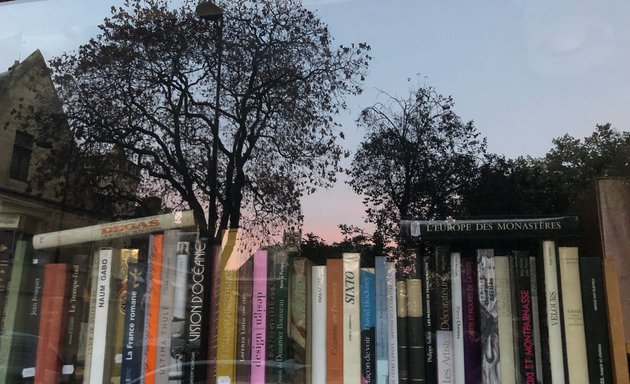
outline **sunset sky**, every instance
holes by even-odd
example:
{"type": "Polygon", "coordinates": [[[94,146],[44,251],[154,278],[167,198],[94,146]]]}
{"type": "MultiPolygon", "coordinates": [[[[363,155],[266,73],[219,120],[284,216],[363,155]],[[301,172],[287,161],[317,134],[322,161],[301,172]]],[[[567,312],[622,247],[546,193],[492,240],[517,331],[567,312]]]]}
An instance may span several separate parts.
{"type": "MultiPolygon", "coordinates": [[[[410,82],[431,85],[444,95],[452,95],[455,101],[455,112],[465,120],[473,120],[483,136],[487,137],[489,150],[512,157],[523,155],[542,156],[551,146],[551,140],[567,132],[579,138],[589,135],[597,123],[609,122],[619,129],[626,130],[630,127],[630,35],[630,1],[585,1],[497,0],[466,2],[427,0],[369,0],[325,1],[309,0],[304,3],[325,21],[338,44],[364,41],[371,45],[373,59],[362,95],[348,100],[349,108],[338,120],[347,138],[342,145],[353,151],[363,136],[354,122],[361,109],[379,100],[380,91],[403,97],[407,94],[410,82]]],[[[22,60],[38,47],[47,59],[78,46],[96,33],[96,26],[109,12],[110,2],[75,0],[19,0],[0,4],[0,72],[4,71],[16,60],[22,60]]],[[[342,175],[336,187],[304,198],[305,232],[313,232],[330,241],[339,240],[338,223],[364,226],[362,200],[345,186],[342,175]]]]}

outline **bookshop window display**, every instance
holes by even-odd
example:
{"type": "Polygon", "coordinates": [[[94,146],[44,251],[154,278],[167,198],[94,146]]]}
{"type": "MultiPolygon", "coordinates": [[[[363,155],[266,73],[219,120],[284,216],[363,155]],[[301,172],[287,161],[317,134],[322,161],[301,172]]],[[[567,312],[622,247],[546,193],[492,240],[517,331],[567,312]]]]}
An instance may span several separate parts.
{"type": "Polygon", "coordinates": [[[0,227],[0,383],[566,383],[627,383],[630,345],[630,224],[630,116],[627,112],[630,55],[623,49],[630,38],[626,3],[563,3],[447,4],[415,1],[301,0],[267,1],[117,0],[92,5],[76,0],[0,0],[0,227]]]}

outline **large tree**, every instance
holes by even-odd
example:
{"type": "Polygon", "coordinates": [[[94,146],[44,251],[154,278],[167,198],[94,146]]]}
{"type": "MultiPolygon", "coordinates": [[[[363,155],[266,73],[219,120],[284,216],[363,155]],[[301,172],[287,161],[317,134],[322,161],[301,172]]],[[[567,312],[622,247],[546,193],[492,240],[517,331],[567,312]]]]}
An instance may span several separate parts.
{"type": "Polygon", "coordinates": [[[349,173],[351,177],[349,183],[356,193],[363,194],[368,221],[374,223],[387,240],[396,239],[398,232],[398,224],[401,218],[410,217],[431,218],[459,213],[461,202],[461,193],[464,187],[476,177],[478,165],[485,155],[486,145],[472,122],[465,122],[453,111],[454,99],[439,94],[433,87],[426,86],[412,89],[407,98],[397,98],[384,93],[385,100],[363,110],[358,120],[359,125],[367,130],[365,137],[354,157],[349,173]]]}
{"type": "Polygon", "coordinates": [[[100,27],[101,33],[75,51],[51,60],[53,77],[70,126],[75,134],[83,157],[88,158],[115,150],[135,162],[142,177],[142,196],[162,196],[164,204],[192,209],[203,233],[216,237],[222,229],[257,224],[259,228],[271,228],[270,222],[295,223],[301,219],[299,199],[301,195],[332,183],[344,152],[337,142],[341,133],[333,117],[345,107],[344,96],[359,93],[369,59],[367,44],[335,46],[326,25],[296,0],[277,2],[254,0],[219,3],[224,10],[223,29],[217,22],[198,18],[191,1],[173,10],[165,0],[127,0],[122,8],[112,8],[112,14],[100,27]],[[223,36],[220,85],[217,74],[221,31],[223,36]],[[217,208],[206,214],[209,196],[216,196],[217,208]],[[221,91],[219,106],[213,102],[217,85],[221,91]],[[217,108],[220,112],[219,129],[213,129],[217,108]],[[215,178],[212,150],[218,147],[215,178]]]}

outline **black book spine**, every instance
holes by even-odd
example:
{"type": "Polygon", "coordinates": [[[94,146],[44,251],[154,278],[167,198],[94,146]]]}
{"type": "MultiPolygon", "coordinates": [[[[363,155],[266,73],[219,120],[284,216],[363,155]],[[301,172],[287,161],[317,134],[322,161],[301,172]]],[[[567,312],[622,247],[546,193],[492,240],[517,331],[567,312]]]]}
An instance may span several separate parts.
{"type": "Polygon", "coordinates": [[[142,263],[128,263],[127,294],[125,304],[125,325],[122,362],[121,367],[121,384],[136,383],[141,377],[142,347],[142,337],[144,329],[144,311],[143,304],[146,291],[146,265],[142,263]]]}
{"type": "Polygon", "coordinates": [[[602,262],[601,258],[595,257],[580,257],[579,261],[580,265],[580,277],[582,288],[582,298],[587,350],[588,368],[591,383],[605,384],[612,383],[613,372],[611,361],[610,342],[608,336],[608,325],[602,262]]]}
{"type": "Polygon", "coordinates": [[[407,300],[408,346],[408,359],[409,381],[412,383],[421,383],[426,381],[425,366],[426,357],[425,353],[423,295],[422,278],[422,260],[417,259],[422,256],[416,252],[416,275],[407,281],[407,300]]]}
{"type": "Polygon", "coordinates": [[[426,382],[433,383],[437,382],[437,377],[435,339],[434,311],[435,303],[435,281],[434,277],[435,273],[434,262],[434,257],[423,256],[423,273],[425,289],[423,292],[424,298],[425,317],[424,318],[426,365],[426,382]]]}
{"type": "MultiPolygon", "coordinates": [[[[186,348],[184,354],[184,383],[188,384],[205,382],[214,371],[210,372],[211,368],[204,365],[208,362],[208,351],[205,347],[209,341],[207,339],[210,333],[210,316],[217,317],[210,308],[211,297],[210,292],[212,268],[206,264],[208,253],[213,256],[210,260],[218,260],[218,255],[215,248],[208,248],[207,238],[201,238],[194,241],[193,248],[189,249],[187,309],[185,327],[186,348]]],[[[213,344],[216,345],[216,339],[213,344]]]]}
{"type": "Polygon", "coordinates": [[[518,320],[518,376],[520,382],[529,383],[536,383],[536,367],[533,316],[531,288],[531,283],[529,253],[525,251],[515,251],[513,260],[514,264],[513,274],[514,273],[516,311],[518,320]]]}
{"type": "Polygon", "coordinates": [[[396,302],[397,320],[397,335],[398,357],[398,377],[400,383],[407,383],[409,378],[408,369],[408,347],[407,300],[407,282],[398,272],[396,279],[396,292],[397,298],[396,302]]]}
{"type": "Polygon", "coordinates": [[[463,312],[462,325],[464,330],[465,378],[465,384],[481,384],[482,380],[482,354],[479,311],[477,277],[477,268],[475,260],[469,256],[462,258],[462,290],[463,312]]]}

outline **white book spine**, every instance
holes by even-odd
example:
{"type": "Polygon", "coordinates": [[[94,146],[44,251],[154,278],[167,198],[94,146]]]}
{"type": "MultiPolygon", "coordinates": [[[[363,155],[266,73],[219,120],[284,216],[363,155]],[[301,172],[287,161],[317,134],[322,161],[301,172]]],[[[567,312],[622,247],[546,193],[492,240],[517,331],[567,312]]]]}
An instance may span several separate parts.
{"type": "Polygon", "coordinates": [[[453,338],[453,332],[444,330],[436,330],[437,370],[438,383],[455,383],[453,376],[454,371],[453,350],[454,341],[453,338]]]}
{"type": "Polygon", "coordinates": [[[110,286],[110,282],[112,274],[113,253],[111,248],[103,248],[99,250],[98,262],[96,296],[92,348],[92,352],[90,362],[90,383],[103,383],[104,375],[104,363],[107,357],[106,352],[108,321],[110,298],[111,291],[110,286]]]}
{"type": "Polygon", "coordinates": [[[564,352],[562,338],[562,332],[560,318],[560,310],[558,281],[555,242],[551,241],[543,241],[543,247],[544,277],[546,302],[548,341],[549,355],[551,376],[553,384],[563,384],[565,381],[564,368],[564,352]]]}
{"type": "Polygon", "coordinates": [[[182,248],[191,246],[189,242],[178,242],[178,250],[176,258],[176,273],[174,285],[174,293],[173,316],[174,319],[185,319],[186,315],[187,286],[188,266],[189,254],[182,248]]]}
{"type": "Polygon", "coordinates": [[[464,341],[462,292],[461,269],[461,254],[454,251],[451,255],[451,285],[453,326],[453,344],[454,348],[453,353],[453,383],[463,383],[465,379],[464,341]]]}
{"type": "Polygon", "coordinates": [[[344,382],[351,383],[360,382],[361,378],[361,344],[360,311],[359,281],[360,271],[360,253],[343,253],[344,288],[343,317],[343,335],[344,339],[343,344],[344,368],[343,370],[344,382]]]}
{"type": "Polygon", "coordinates": [[[581,286],[579,268],[578,251],[578,247],[559,247],[558,252],[560,266],[563,312],[563,319],[566,344],[566,354],[569,378],[570,384],[588,384],[589,382],[587,357],[581,291],[581,286]]]}
{"type": "Polygon", "coordinates": [[[387,302],[387,317],[388,351],[388,384],[398,384],[398,366],[397,321],[396,298],[397,291],[396,286],[396,277],[395,262],[386,262],[386,280],[387,302]]]}
{"type": "Polygon", "coordinates": [[[508,384],[516,383],[516,369],[515,350],[516,340],[514,330],[515,309],[512,304],[512,288],[510,274],[510,264],[508,256],[497,256],[495,258],[495,268],[497,299],[498,327],[499,337],[499,347],[501,367],[501,384],[508,384]]]}
{"type": "Polygon", "coordinates": [[[312,266],[312,279],[313,283],[312,296],[312,342],[312,384],[326,384],[326,314],[326,266],[312,266]]]}

